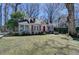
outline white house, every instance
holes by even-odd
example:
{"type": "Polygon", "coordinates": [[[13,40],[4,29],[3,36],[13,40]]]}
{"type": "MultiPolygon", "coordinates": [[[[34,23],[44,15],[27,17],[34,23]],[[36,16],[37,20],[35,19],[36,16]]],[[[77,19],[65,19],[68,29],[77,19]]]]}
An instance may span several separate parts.
{"type": "Polygon", "coordinates": [[[52,33],[54,29],[53,26],[53,24],[47,24],[44,20],[40,20],[32,18],[28,18],[30,19],[24,19],[19,21],[18,24],[19,25],[18,28],[19,26],[18,30],[21,35],[22,33],[29,34],[37,34],[45,32],[49,32],[47,33],[51,32],[52,33]]]}

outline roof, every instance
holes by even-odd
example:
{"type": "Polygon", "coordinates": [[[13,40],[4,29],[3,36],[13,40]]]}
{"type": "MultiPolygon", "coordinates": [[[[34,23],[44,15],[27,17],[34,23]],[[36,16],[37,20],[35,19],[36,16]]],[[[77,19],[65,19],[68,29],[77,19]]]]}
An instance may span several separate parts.
{"type": "Polygon", "coordinates": [[[42,20],[36,19],[35,20],[36,25],[37,24],[41,24],[42,20]]]}
{"type": "Polygon", "coordinates": [[[25,22],[29,23],[28,19],[23,19],[18,22],[25,22]]]}
{"type": "Polygon", "coordinates": [[[20,22],[25,23],[23,22],[30,23],[41,24],[46,24],[45,20],[39,19],[35,19],[35,22],[31,22],[34,20],[30,18],[29,19],[23,19],[18,22],[22,23],[20,22]],[[30,19],[30,22],[29,20],[30,19]]]}

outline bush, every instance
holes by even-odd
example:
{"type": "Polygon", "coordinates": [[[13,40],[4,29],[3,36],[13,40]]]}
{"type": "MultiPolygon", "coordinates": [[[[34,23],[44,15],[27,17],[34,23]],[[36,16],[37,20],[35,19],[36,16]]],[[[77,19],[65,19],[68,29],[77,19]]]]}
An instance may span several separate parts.
{"type": "Polygon", "coordinates": [[[64,34],[68,32],[68,29],[66,28],[54,28],[54,31],[64,34]]]}
{"type": "MultiPolygon", "coordinates": [[[[68,28],[54,28],[54,31],[58,32],[63,34],[68,33],[68,28]]],[[[79,27],[76,27],[76,31],[79,32],[79,27]]]]}
{"type": "Polygon", "coordinates": [[[77,32],[79,32],[79,27],[76,28],[77,32]]]}

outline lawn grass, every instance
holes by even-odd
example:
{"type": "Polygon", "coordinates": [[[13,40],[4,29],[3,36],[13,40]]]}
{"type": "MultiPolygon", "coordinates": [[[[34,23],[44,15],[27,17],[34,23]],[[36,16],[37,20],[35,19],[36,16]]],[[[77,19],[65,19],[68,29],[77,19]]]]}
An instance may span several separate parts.
{"type": "Polygon", "coordinates": [[[75,44],[71,37],[70,36],[68,37],[67,35],[61,34],[57,35],[51,34],[47,34],[49,35],[41,35],[27,36],[16,36],[8,37],[4,37],[1,39],[0,40],[0,54],[3,55],[41,55],[42,53],[42,55],[57,54],[68,54],[68,50],[69,48],[65,47],[69,44],[71,44],[69,42],[73,43],[73,45],[76,44],[74,45],[79,45],[79,43],[75,44]]]}

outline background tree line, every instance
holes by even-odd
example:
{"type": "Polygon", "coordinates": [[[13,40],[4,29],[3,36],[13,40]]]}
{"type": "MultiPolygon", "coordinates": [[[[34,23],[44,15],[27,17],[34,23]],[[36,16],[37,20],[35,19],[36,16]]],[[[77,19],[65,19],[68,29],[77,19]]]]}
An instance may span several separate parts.
{"type": "MultiPolygon", "coordinates": [[[[64,18],[64,15],[67,19],[66,23],[65,21],[65,25],[66,25],[68,29],[68,33],[71,35],[73,35],[77,34],[75,26],[75,20],[76,22],[75,18],[75,9],[77,8],[75,8],[73,3],[68,3],[64,4],[56,3],[42,4],[40,4],[34,3],[36,4],[32,3],[23,4],[21,3],[13,3],[15,4],[9,3],[5,3],[4,6],[4,10],[3,8],[4,12],[4,14],[5,26],[7,23],[8,27],[10,27],[9,24],[9,23],[13,25],[14,24],[16,23],[17,25],[17,21],[19,18],[28,17],[41,18],[40,13],[41,11],[42,13],[41,14],[44,19],[47,19],[47,22],[50,23],[55,23],[55,21],[58,22],[58,26],[64,23],[62,21],[59,25],[59,23],[63,15],[64,18]],[[67,9],[68,13],[68,15],[67,16],[62,14],[61,13],[60,11],[64,10],[62,9],[67,9]],[[11,13],[12,14],[8,14],[11,12],[8,11],[11,11],[10,9],[12,9],[12,12],[11,13]],[[39,7],[42,5],[45,5],[43,7],[39,7]],[[10,16],[10,19],[9,17],[10,16]]],[[[77,10],[76,10],[77,13],[79,11],[77,10]]],[[[16,24],[15,26],[17,26],[16,24]]]]}

